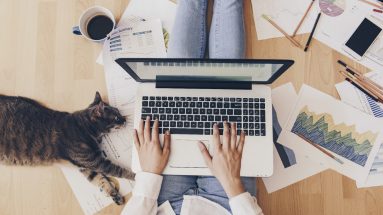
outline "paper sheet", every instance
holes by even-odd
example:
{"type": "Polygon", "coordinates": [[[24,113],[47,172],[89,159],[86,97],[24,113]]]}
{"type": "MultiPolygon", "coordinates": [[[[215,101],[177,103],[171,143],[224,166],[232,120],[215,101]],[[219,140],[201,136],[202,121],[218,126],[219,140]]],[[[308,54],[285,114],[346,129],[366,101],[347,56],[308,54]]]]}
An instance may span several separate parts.
{"type": "Polygon", "coordinates": [[[166,51],[163,34],[161,21],[158,19],[154,19],[152,20],[135,22],[133,23],[128,23],[114,30],[114,31],[105,43],[108,44],[109,42],[109,50],[110,54],[113,59],[122,58],[152,58],[158,56],[166,56],[166,51]]]}
{"type": "MultiPolygon", "coordinates": [[[[268,22],[262,18],[262,14],[268,15],[275,22],[291,36],[296,27],[300,21],[309,5],[311,2],[311,0],[296,0],[292,1],[280,0],[252,0],[252,4],[254,21],[256,25],[256,29],[258,40],[268,39],[272,38],[281,37],[285,36],[277,30],[268,22]]],[[[304,22],[300,28],[298,34],[306,33],[310,32],[315,21],[319,8],[318,4],[314,4],[304,22]]]]}
{"type": "MultiPolygon", "coordinates": [[[[111,197],[107,197],[104,193],[101,192],[99,188],[89,182],[80,171],[76,167],[63,165],[59,165],[63,173],[79,203],[84,213],[88,215],[94,214],[101,210],[107,206],[114,203],[111,197]]],[[[131,133],[128,128],[122,128],[124,129],[117,130],[105,136],[100,148],[101,148],[108,159],[121,166],[129,169],[131,165],[131,161],[130,157],[132,144],[131,143],[131,133]]],[[[132,189],[134,185],[134,182],[126,179],[114,178],[118,181],[119,192],[123,195],[127,195],[132,189]]]]}
{"type": "MultiPolygon", "coordinates": [[[[342,101],[368,114],[379,118],[383,118],[383,104],[375,102],[369,97],[357,88],[348,82],[344,81],[336,85],[336,88],[340,96],[342,101]]],[[[382,145],[373,163],[368,177],[365,183],[358,182],[357,185],[358,188],[364,187],[381,186],[383,185],[383,145],[382,145]]],[[[383,86],[383,75],[379,72],[371,72],[365,75],[381,86],[383,86]]]]}
{"type": "MultiPolygon", "coordinates": [[[[147,20],[156,19],[160,19],[162,24],[163,29],[165,29],[169,35],[168,39],[170,38],[174,22],[176,11],[176,4],[168,0],[131,0],[128,6],[121,17],[117,27],[125,26],[138,21],[137,18],[141,18],[147,20]]],[[[101,52],[96,61],[98,63],[102,65],[103,63],[102,54],[101,52]]]]}
{"type": "MultiPolygon", "coordinates": [[[[328,1],[346,5],[344,12],[337,16],[330,16],[323,14],[320,19],[314,35],[314,38],[342,54],[354,60],[354,58],[342,49],[343,44],[347,41],[362,20],[366,17],[376,20],[383,26],[383,15],[377,17],[376,13],[372,11],[373,7],[358,0],[338,0],[334,1],[328,1]]],[[[256,25],[257,35],[259,40],[279,37],[284,36],[269,23],[261,17],[262,13],[268,15],[284,30],[291,35],[299,22],[311,0],[295,0],[293,4],[289,1],[279,0],[266,1],[258,0],[252,0],[254,19],[256,25]]],[[[372,46],[363,59],[359,63],[373,70],[383,70],[383,33],[372,46]]],[[[309,33],[314,25],[315,19],[320,10],[319,5],[320,0],[316,0],[308,15],[305,19],[298,33],[309,33]]]]}
{"type": "Polygon", "coordinates": [[[298,101],[289,118],[288,122],[285,126],[278,140],[284,145],[291,148],[296,147],[299,151],[296,153],[303,154],[315,162],[322,163],[344,175],[363,183],[367,177],[375,157],[383,140],[383,121],[357,110],[337,100],[332,97],[306,85],[303,85],[300,91],[298,101]],[[340,164],[298,136],[298,133],[315,143],[320,145],[324,149],[345,163],[340,164]]]}
{"type": "MultiPolygon", "coordinates": [[[[346,0],[346,8],[344,13],[338,16],[334,17],[323,15],[320,20],[316,31],[313,37],[333,49],[346,56],[353,60],[356,60],[343,50],[342,46],[345,43],[365,17],[375,20],[375,18],[371,16],[373,7],[370,6],[358,0],[346,0]]],[[[366,57],[372,54],[367,53],[366,52],[366,56],[362,60],[358,62],[367,67],[373,70],[383,70],[383,65],[382,67],[383,62],[378,63],[370,58],[366,57]]],[[[374,43],[372,47],[379,45],[378,43],[374,43]]],[[[378,37],[383,38],[383,33],[378,37]]]]}
{"type": "MultiPolygon", "coordinates": [[[[304,179],[320,172],[328,168],[324,165],[321,165],[299,154],[295,153],[296,148],[288,148],[293,151],[291,156],[287,151],[285,158],[287,157],[289,161],[288,162],[284,162],[275,145],[274,150],[274,172],[271,177],[263,178],[262,179],[265,185],[267,192],[271,193],[304,179]],[[290,158],[294,156],[294,159],[290,158]]],[[[292,84],[288,83],[272,90],[272,98],[273,106],[276,111],[278,120],[280,125],[284,125],[287,121],[289,114],[294,107],[298,97],[292,84]]],[[[278,124],[273,120],[274,130],[278,124]]],[[[278,137],[273,137],[276,139],[278,137]]],[[[273,118],[275,117],[273,114],[273,118]]]]}
{"type": "MultiPolygon", "coordinates": [[[[344,81],[335,85],[339,95],[342,101],[370,115],[374,115],[376,117],[383,117],[383,104],[376,102],[357,88],[348,82],[344,81]]],[[[366,77],[368,77],[376,83],[383,87],[383,73],[376,71],[366,74],[366,77]]]]}
{"type": "Polygon", "coordinates": [[[156,19],[160,19],[164,28],[170,33],[172,32],[176,10],[176,4],[168,0],[131,0],[128,6],[124,12],[117,26],[123,26],[129,23],[129,17],[134,16],[142,18],[147,20],[156,19]]]}

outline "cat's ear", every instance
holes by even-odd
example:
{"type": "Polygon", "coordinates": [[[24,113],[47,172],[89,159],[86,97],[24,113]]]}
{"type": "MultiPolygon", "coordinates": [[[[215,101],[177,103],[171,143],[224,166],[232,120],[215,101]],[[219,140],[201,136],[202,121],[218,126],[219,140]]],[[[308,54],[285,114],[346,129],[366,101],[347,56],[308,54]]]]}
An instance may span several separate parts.
{"type": "Polygon", "coordinates": [[[103,102],[99,102],[98,104],[93,107],[95,108],[92,108],[91,117],[92,120],[94,121],[103,116],[105,106],[103,102]]]}
{"type": "Polygon", "coordinates": [[[97,91],[95,95],[95,97],[93,103],[94,104],[98,104],[102,102],[102,99],[100,93],[97,91]]]}

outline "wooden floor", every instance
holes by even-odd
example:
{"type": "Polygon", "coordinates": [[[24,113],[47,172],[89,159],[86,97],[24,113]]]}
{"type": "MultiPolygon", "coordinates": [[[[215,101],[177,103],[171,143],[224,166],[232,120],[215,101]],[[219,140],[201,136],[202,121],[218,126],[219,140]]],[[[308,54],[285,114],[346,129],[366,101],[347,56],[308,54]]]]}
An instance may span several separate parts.
{"type": "MultiPolygon", "coordinates": [[[[102,67],[94,62],[101,48],[100,44],[94,44],[71,34],[71,27],[76,23],[81,12],[89,6],[97,4],[109,8],[118,17],[127,5],[129,0],[0,0],[0,18],[1,22],[0,45],[0,94],[21,95],[36,99],[55,109],[73,111],[86,107],[92,99],[97,89],[106,97],[106,90],[102,67]]],[[[311,214],[344,215],[383,214],[383,188],[357,189],[353,181],[332,171],[326,171],[275,193],[268,195],[261,180],[258,181],[258,200],[266,215],[306,215],[311,214]]],[[[40,215],[65,214],[82,214],[81,209],[59,169],[55,167],[41,167],[33,168],[0,166],[0,215],[36,214],[40,215]]],[[[287,39],[276,39],[264,41],[257,41],[250,0],[245,0],[245,13],[247,37],[247,58],[288,58],[296,60],[294,66],[272,85],[274,87],[292,81],[297,89],[304,83],[308,84],[336,97],[337,95],[334,84],[342,80],[337,71],[336,60],[341,59],[365,71],[363,67],[355,64],[345,57],[314,40],[310,51],[306,53],[290,45],[287,39]]],[[[119,214],[122,208],[114,205],[104,210],[100,214],[119,214]]],[[[298,36],[301,43],[305,42],[308,35],[298,36]]]]}

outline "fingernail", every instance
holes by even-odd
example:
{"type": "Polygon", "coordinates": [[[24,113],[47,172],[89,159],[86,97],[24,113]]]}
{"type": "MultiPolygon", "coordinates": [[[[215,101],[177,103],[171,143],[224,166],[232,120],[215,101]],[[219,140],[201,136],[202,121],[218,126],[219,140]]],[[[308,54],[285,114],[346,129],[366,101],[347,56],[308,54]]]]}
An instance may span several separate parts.
{"type": "Polygon", "coordinates": [[[168,135],[170,135],[170,131],[168,130],[166,130],[165,134],[168,135]]]}
{"type": "Polygon", "coordinates": [[[150,120],[150,116],[147,116],[146,119],[149,120],[150,120]]]}

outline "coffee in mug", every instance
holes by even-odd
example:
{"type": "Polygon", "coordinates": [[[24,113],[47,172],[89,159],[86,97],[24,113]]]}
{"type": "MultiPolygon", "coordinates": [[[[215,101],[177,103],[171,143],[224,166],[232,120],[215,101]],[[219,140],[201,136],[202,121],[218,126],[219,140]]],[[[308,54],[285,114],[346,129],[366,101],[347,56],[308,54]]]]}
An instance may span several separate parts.
{"type": "Polygon", "coordinates": [[[82,35],[89,40],[93,41],[100,42],[104,41],[109,33],[113,30],[115,26],[115,22],[113,14],[107,9],[99,6],[95,6],[86,10],[81,16],[79,22],[79,26],[73,27],[73,33],[77,35],[82,35]]]}

